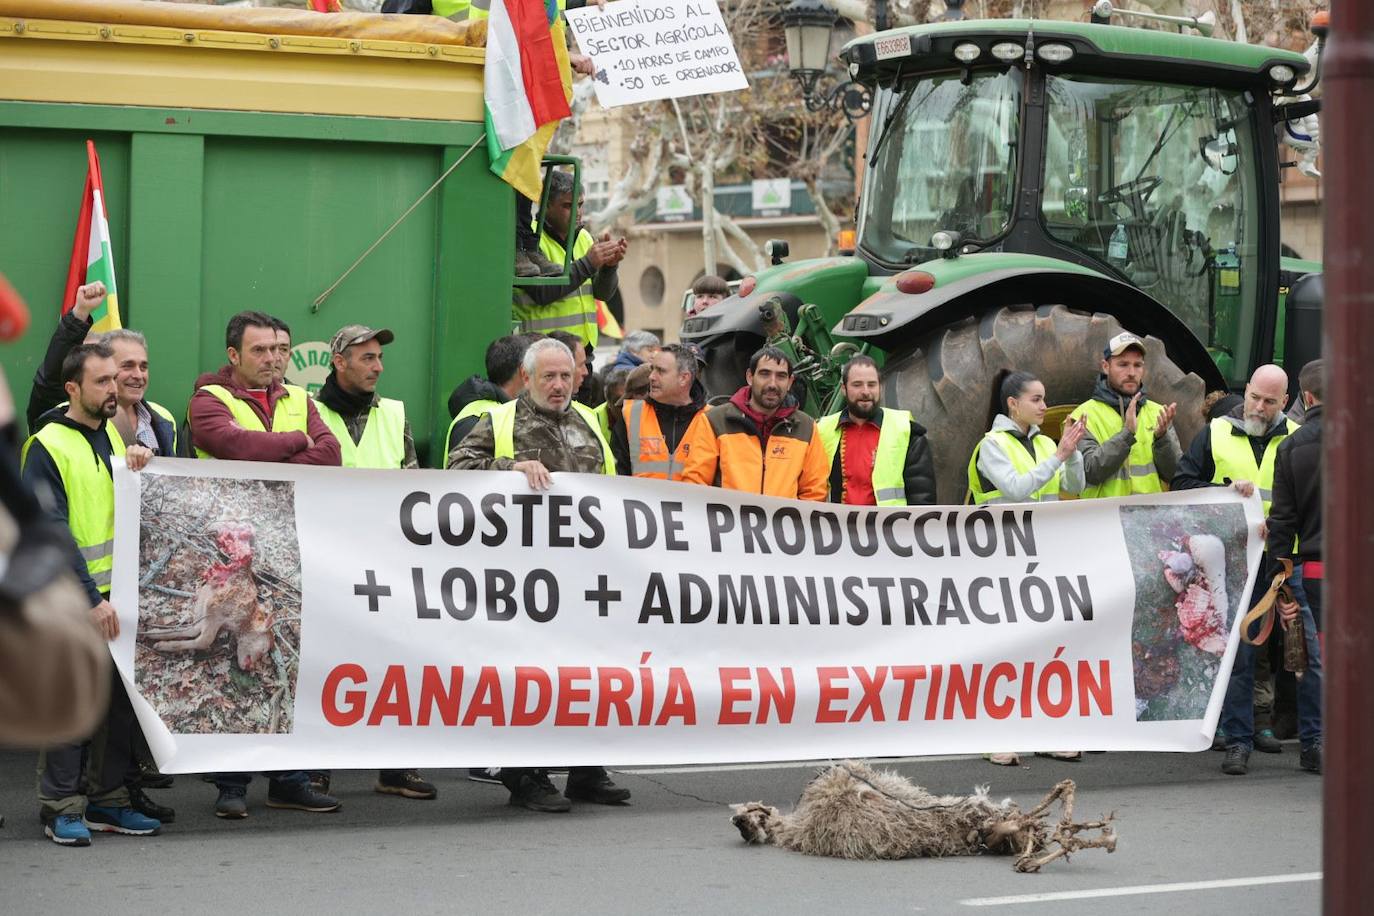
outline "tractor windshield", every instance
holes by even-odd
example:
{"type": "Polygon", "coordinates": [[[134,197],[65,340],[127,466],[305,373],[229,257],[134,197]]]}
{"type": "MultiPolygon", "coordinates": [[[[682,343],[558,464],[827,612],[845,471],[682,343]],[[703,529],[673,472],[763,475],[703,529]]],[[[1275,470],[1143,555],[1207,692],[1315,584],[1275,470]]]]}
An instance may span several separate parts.
{"type": "Polygon", "coordinates": [[[1047,77],[1047,129],[1042,216],[1049,234],[1117,271],[1177,314],[1212,351],[1224,373],[1231,376],[1235,361],[1246,362],[1256,318],[1259,244],[1258,168],[1248,104],[1242,92],[1061,76],[1047,77]]]}
{"type": "Polygon", "coordinates": [[[937,255],[930,238],[938,230],[955,230],[967,241],[993,239],[1007,230],[1013,206],[1022,74],[1014,70],[1006,72],[981,72],[965,85],[958,76],[928,77],[908,84],[891,98],[884,125],[874,124],[874,131],[886,131],[864,203],[860,227],[862,246],[877,258],[892,264],[915,263],[937,255]]]}

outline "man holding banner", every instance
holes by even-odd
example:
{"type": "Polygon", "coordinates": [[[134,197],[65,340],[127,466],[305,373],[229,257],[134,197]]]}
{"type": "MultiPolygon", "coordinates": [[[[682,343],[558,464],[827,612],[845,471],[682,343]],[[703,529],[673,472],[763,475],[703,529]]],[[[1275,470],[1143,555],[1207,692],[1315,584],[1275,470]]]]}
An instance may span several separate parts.
{"type": "MultiPolygon", "coordinates": [[[[1288,376],[1281,367],[1266,364],[1255,371],[1246,387],[1243,405],[1233,414],[1212,420],[1197,436],[1182,459],[1172,485],[1173,490],[1232,485],[1247,497],[1257,488],[1266,518],[1271,508],[1276,456],[1279,444],[1299,427],[1282,413],[1287,400],[1288,376]]],[[[1249,757],[1254,746],[1254,676],[1257,647],[1242,639],[1232,669],[1220,723],[1227,745],[1222,771],[1228,775],[1247,775],[1249,757]]],[[[1263,590],[1258,588],[1246,607],[1253,606],[1263,590]]]]}
{"type": "MultiPolygon", "coordinates": [[[[524,473],[531,488],[544,491],[552,486],[551,472],[572,472],[615,475],[615,461],[591,409],[574,401],[574,359],[565,344],[553,339],[536,340],[526,351],[520,370],[525,389],[518,399],[493,407],[453,451],[449,468],[476,470],[516,470],[524,473]]],[[[543,768],[502,768],[498,776],[511,793],[510,804],[541,812],[560,813],[571,809],[570,799],[602,804],[620,804],[630,799],[630,791],[614,784],[603,766],[571,767],[564,795],[559,794],[543,768]]]]}
{"type": "MultiPolygon", "coordinates": [[[[110,602],[114,547],[113,445],[106,426],[116,412],[116,367],[112,351],[102,343],[76,346],[63,361],[62,378],[69,404],[65,413],[29,438],[22,451],[23,477],[48,508],[51,517],[71,530],[73,545],[73,568],[90,601],[92,620],[108,641],[119,637],[118,614],[110,602]]],[[[136,720],[122,680],[115,672],[108,711],[88,756],[86,741],[46,749],[40,758],[39,798],[46,836],[61,846],[89,846],[91,831],[147,836],[159,834],[162,823],[133,809],[126,784],[138,771],[132,755],[136,720]]],[[[144,467],[153,453],[141,445],[130,444],[123,454],[132,471],[144,467]]]]}

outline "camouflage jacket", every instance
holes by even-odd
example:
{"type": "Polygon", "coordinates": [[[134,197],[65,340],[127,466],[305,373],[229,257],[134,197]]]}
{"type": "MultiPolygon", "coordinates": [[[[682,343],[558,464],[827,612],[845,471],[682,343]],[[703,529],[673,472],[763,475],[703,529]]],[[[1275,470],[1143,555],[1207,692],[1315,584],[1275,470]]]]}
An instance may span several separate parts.
{"type": "Polygon", "coordinates": [[[604,453],[596,432],[573,409],[555,413],[536,407],[527,392],[519,397],[515,408],[514,429],[514,458],[495,458],[493,428],[490,415],[484,415],[470,433],[454,446],[447,459],[447,467],[451,469],[492,470],[510,470],[517,461],[538,460],[550,471],[565,471],[587,473],[604,473],[604,453]]]}

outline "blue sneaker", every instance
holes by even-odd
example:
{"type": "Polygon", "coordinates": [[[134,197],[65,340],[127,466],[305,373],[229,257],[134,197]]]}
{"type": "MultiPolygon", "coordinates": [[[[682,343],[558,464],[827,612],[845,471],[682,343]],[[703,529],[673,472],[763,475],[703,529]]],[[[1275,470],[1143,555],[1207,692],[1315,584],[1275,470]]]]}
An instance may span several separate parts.
{"type": "Polygon", "coordinates": [[[89,846],[91,838],[90,832],[84,824],[81,814],[68,813],[59,815],[52,821],[45,825],[45,835],[57,844],[65,846],[89,846]]]}
{"type": "Polygon", "coordinates": [[[150,836],[159,834],[162,826],[160,821],[146,816],[128,806],[115,808],[88,804],[83,823],[91,831],[116,833],[139,836],[150,836]]]}

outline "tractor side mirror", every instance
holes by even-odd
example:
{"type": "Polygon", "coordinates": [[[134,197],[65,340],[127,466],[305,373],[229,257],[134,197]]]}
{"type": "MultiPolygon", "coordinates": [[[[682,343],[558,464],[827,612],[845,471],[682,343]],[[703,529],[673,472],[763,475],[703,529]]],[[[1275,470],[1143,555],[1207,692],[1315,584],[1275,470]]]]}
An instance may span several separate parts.
{"type": "Polygon", "coordinates": [[[1200,153],[1208,167],[1226,175],[1234,174],[1237,168],[1237,160],[1235,146],[1228,135],[1229,131],[1220,135],[1200,139],[1199,143],[1200,153]]]}

